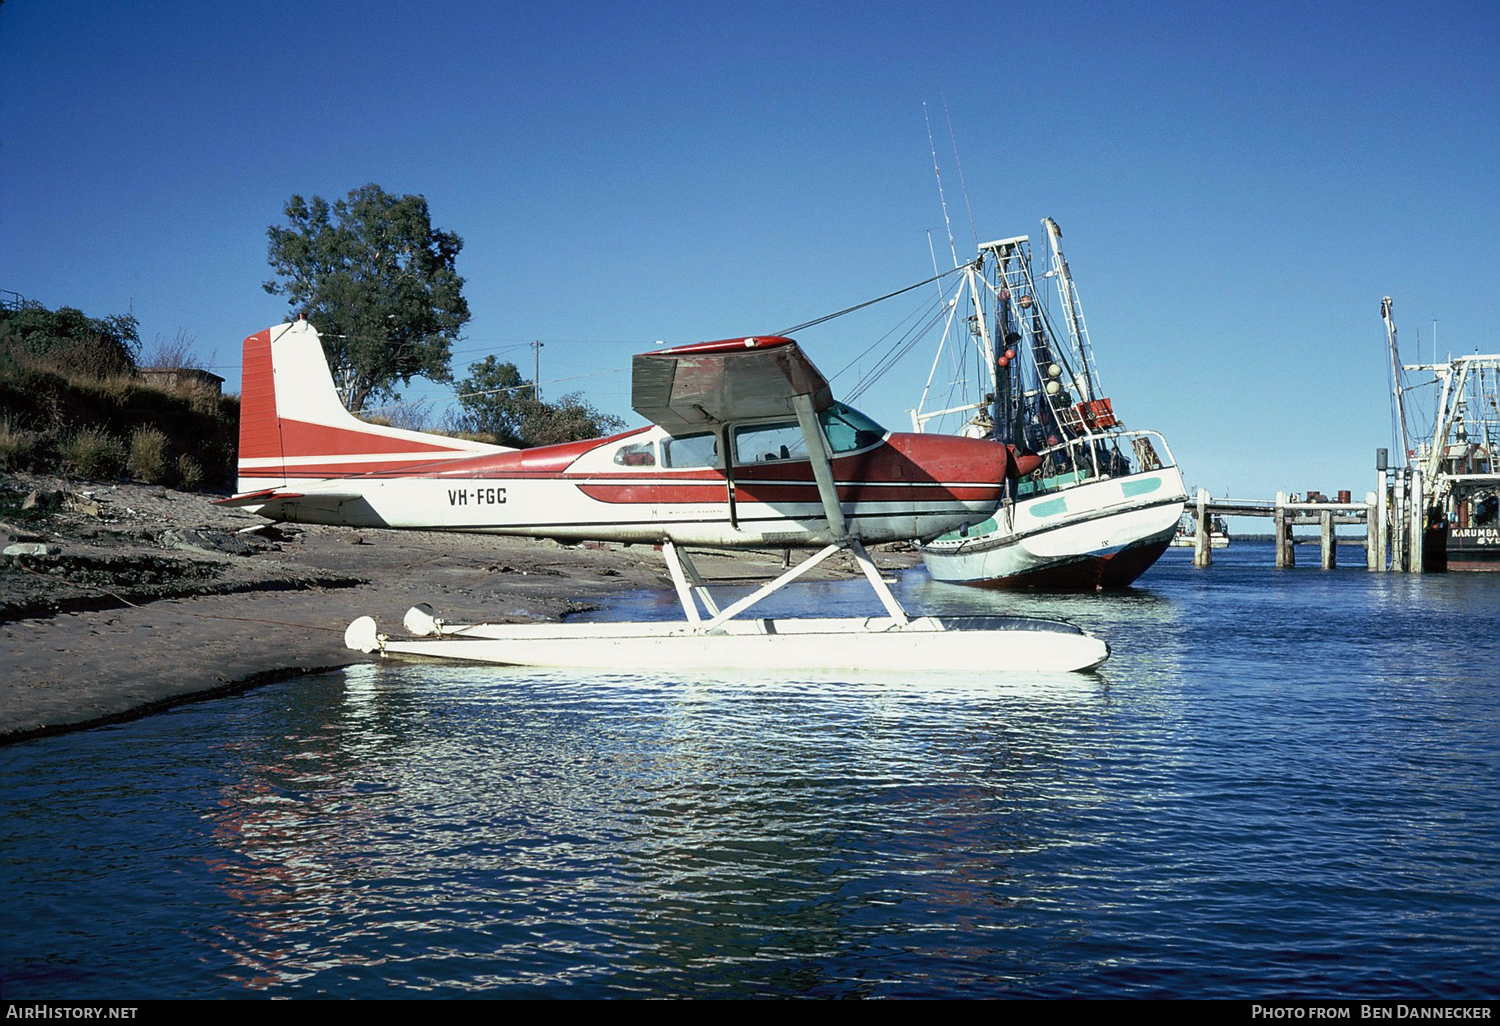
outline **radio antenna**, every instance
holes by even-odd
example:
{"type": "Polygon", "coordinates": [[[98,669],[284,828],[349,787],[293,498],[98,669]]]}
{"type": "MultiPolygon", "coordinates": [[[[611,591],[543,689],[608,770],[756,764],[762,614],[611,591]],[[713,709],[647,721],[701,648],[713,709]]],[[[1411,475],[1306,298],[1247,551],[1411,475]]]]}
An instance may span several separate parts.
{"type": "Polygon", "coordinates": [[[942,92],[944,109],[957,169],[971,228],[975,250],[978,250],[979,242],[975,220],[967,189],[956,142],[956,138],[946,98],[946,92],[942,92]]]}
{"type": "Polygon", "coordinates": [[[924,119],[929,139],[929,146],[933,161],[934,171],[944,218],[953,265],[956,269],[959,265],[956,254],[956,246],[954,240],[942,185],[940,172],[936,156],[927,105],[923,100],[924,119]]]}

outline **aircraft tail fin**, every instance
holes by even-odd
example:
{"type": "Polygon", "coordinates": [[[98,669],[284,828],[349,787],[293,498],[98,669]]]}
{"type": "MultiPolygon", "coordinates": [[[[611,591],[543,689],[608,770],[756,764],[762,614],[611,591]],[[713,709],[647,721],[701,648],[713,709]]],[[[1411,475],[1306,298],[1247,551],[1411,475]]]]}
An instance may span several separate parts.
{"type": "Polygon", "coordinates": [[[506,447],[369,423],[350,414],[339,400],[317,332],[306,320],[263,330],[244,339],[237,491],[242,494],[298,486],[333,479],[386,472],[458,458],[509,451],[506,447]]]}

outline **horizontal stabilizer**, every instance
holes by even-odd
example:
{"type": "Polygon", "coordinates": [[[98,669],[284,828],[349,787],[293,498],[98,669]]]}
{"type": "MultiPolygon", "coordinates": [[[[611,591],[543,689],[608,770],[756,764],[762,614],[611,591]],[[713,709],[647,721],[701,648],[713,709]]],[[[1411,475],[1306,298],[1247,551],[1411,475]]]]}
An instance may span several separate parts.
{"type": "Polygon", "coordinates": [[[365,497],[362,493],[350,491],[334,492],[327,491],[301,492],[268,489],[235,496],[216,502],[219,506],[247,509],[261,516],[274,520],[285,519],[286,507],[290,504],[299,504],[308,508],[333,509],[344,503],[364,502],[365,497]]]}
{"type": "Polygon", "coordinates": [[[279,492],[275,489],[265,489],[215,501],[214,505],[232,508],[242,508],[252,506],[258,506],[272,500],[294,498],[300,498],[301,494],[279,492]]]}

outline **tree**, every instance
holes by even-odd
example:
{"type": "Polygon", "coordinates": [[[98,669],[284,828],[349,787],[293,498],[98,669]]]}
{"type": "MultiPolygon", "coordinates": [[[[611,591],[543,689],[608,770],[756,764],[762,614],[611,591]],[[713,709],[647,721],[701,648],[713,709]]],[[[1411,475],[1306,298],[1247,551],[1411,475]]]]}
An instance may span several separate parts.
{"type": "Polygon", "coordinates": [[[459,401],[464,410],[459,426],[466,430],[493,434],[500,444],[522,448],[593,438],[621,431],[626,424],[621,418],[600,412],[582,398],[581,393],[571,393],[550,404],[541,400],[533,383],[524,379],[514,363],[501,363],[492,355],[470,366],[470,376],[458,384],[459,401]]]}
{"type": "Polygon", "coordinates": [[[582,393],[575,392],[564,395],[553,403],[539,402],[534,412],[525,422],[524,436],[529,446],[540,446],[601,437],[622,431],[627,425],[622,418],[601,412],[582,398],[582,393]]]}
{"type": "Polygon", "coordinates": [[[493,434],[499,444],[515,447],[527,447],[523,433],[528,410],[536,405],[534,385],[523,379],[514,363],[501,363],[491,355],[471,365],[469,377],[458,383],[459,402],[464,411],[460,425],[464,430],[493,434]]]}
{"type": "Polygon", "coordinates": [[[331,204],[316,195],[310,202],[295,194],[283,209],[289,225],[268,227],[268,260],[279,278],[263,284],[268,293],[286,295],[292,311],[305,314],[318,330],[344,405],[357,412],[370,400],[397,400],[396,382],[406,385],[418,374],[435,381],[450,381],[450,350],[471,314],[461,292],[465,280],[455,272],[455,258],[463,246],[459,235],[432,227],[427,202],[421,195],[392,196],[373,183],[351,191],[346,199],[331,204]]]}
{"type": "Polygon", "coordinates": [[[40,359],[65,372],[100,378],[133,372],[140,349],[139,326],[134,314],[114,315],[99,319],[89,317],[76,308],[64,307],[52,311],[36,303],[25,303],[17,308],[0,310],[0,354],[40,359]]]}

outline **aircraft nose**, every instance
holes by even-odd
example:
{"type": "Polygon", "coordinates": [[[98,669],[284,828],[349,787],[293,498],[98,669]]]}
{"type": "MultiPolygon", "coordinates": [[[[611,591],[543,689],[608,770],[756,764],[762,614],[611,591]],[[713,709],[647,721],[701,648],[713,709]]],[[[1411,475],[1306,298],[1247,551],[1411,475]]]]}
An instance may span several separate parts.
{"type": "MultiPolygon", "coordinates": [[[[941,435],[915,434],[891,435],[891,443],[930,480],[963,487],[966,493],[976,488],[992,494],[996,502],[1011,463],[1007,447],[993,441],[941,435]]],[[[982,500],[987,496],[972,496],[982,500]]]]}
{"type": "Polygon", "coordinates": [[[1016,450],[1012,447],[1010,451],[1011,472],[1014,476],[1021,477],[1027,476],[1037,470],[1042,465],[1042,457],[1034,453],[1016,450]]]}

